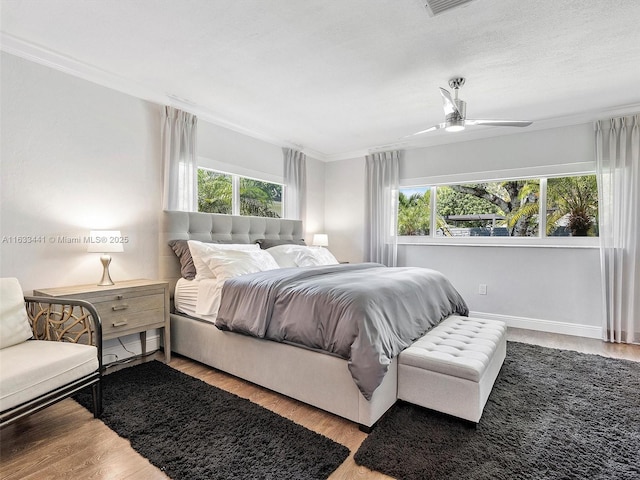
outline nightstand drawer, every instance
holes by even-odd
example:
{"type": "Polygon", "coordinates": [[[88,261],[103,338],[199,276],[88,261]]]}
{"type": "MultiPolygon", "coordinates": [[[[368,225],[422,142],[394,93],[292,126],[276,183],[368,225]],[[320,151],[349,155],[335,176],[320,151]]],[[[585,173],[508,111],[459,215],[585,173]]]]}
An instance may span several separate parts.
{"type": "Polygon", "coordinates": [[[127,306],[134,309],[141,310],[155,308],[155,306],[164,304],[164,289],[152,288],[154,289],[139,289],[126,291],[112,292],[97,292],[93,294],[85,294],[82,298],[95,305],[109,304],[111,306],[116,307],[114,311],[118,311],[118,308],[123,309],[127,306]]]}
{"type": "Polygon", "coordinates": [[[115,295],[101,298],[93,303],[101,318],[104,338],[122,335],[131,330],[139,331],[141,327],[160,324],[164,323],[164,293],[150,294],[146,292],[129,292],[121,295],[115,295]]]}
{"type": "Polygon", "coordinates": [[[88,301],[94,304],[103,320],[107,315],[115,313],[125,315],[160,308],[164,308],[164,293],[161,291],[155,294],[137,294],[132,293],[120,295],[90,299],[88,301]]]}
{"type": "Polygon", "coordinates": [[[99,306],[97,309],[101,317],[103,338],[106,339],[126,335],[128,331],[139,332],[141,328],[147,326],[147,329],[164,326],[164,309],[160,308],[153,310],[149,310],[125,313],[109,311],[102,311],[99,306]]]}

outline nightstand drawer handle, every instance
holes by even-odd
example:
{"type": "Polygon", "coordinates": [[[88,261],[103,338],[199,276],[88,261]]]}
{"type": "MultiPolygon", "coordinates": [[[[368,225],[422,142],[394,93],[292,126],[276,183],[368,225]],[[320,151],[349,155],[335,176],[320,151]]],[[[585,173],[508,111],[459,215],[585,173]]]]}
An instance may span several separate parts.
{"type": "Polygon", "coordinates": [[[117,327],[126,325],[128,322],[127,320],[123,320],[112,324],[114,326],[112,327],[117,327]]]}
{"type": "Polygon", "coordinates": [[[128,305],[126,304],[121,304],[123,305],[118,305],[112,306],[112,310],[115,311],[124,310],[128,308],[128,305]]]}

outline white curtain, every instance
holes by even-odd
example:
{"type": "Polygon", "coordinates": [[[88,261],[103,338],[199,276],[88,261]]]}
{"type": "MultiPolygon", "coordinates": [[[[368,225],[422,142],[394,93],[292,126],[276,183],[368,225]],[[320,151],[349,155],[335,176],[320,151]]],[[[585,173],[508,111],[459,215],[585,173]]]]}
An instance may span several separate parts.
{"type": "Polygon", "coordinates": [[[639,253],[640,231],[640,137],[639,114],[595,122],[596,144],[596,159],[599,194],[599,228],[604,311],[603,338],[609,342],[640,343],[640,260],[639,253]]]}
{"type": "Polygon", "coordinates": [[[299,151],[287,148],[283,148],[284,158],[284,178],[285,184],[284,207],[284,217],[290,219],[305,220],[306,210],[306,195],[307,191],[306,182],[306,155],[299,151]]]}
{"type": "Polygon", "coordinates": [[[197,211],[197,117],[191,114],[172,107],[166,106],[163,111],[162,128],[162,156],[164,169],[163,210],[197,211]]]}
{"type": "Polygon", "coordinates": [[[366,156],[366,216],[367,238],[365,245],[365,253],[367,261],[381,263],[388,266],[397,266],[397,227],[398,205],[399,171],[399,151],[394,151],[370,154],[366,156]]]}

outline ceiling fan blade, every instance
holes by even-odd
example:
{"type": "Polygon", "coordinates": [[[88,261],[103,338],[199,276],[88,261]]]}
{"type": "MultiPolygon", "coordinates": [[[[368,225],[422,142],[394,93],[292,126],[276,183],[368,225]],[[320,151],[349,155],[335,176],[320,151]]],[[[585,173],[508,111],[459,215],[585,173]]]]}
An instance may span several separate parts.
{"type": "Polygon", "coordinates": [[[443,98],[443,104],[445,115],[449,115],[455,113],[460,114],[459,110],[456,104],[451,96],[450,92],[445,89],[440,87],[440,91],[443,98]]]}
{"type": "Polygon", "coordinates": [[[531,121],[513,120],[483,120],[465,119],[465,125],[473,125],[496,126],[502,126],[525,127],[530,125],[534,122],[531,121]]]}
{"type": "Polygon", "coordinates": [[[424,130],[402,137],[400,138],[408,138],[413,137],[427,133],[433,131],[446,127],[445,123],[441,123],[436,125],[435,125],[424,130]]]}

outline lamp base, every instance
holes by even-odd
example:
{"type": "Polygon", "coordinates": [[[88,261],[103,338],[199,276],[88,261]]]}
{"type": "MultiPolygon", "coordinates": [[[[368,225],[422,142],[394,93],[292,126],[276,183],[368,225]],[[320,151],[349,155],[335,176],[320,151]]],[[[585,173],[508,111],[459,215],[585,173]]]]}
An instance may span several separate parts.
{"type": "Polygon", "coordinates": [[[109,266],[111,261],[110,255],[101,255],[100,259],[103,266],[103,273],[100,282],[96,285],[101,286],[109,286],[114,284],[110,276],[109,270],[109,266]]]}

